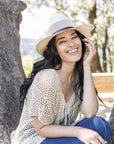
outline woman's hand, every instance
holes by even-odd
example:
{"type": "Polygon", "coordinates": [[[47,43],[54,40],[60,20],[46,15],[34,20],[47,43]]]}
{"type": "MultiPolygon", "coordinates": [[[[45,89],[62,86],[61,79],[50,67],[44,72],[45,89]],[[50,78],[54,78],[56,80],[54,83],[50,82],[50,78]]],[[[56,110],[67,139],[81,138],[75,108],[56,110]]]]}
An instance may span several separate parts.
{"type": "Polygon", "coordinates": [[[79,127],[78,133],[76,135],[79,140],[86,144],[107,144],[107,142],[96,132],[92,130],[85,128],[79,127]]]}
{"type": "Polygon", "coordinates": [[[83,65],[86,66],[84,65],[89,65],[90,66],[94,57],[96,53],[96,49],[94,45],[93,41],[90,40],[86,38],[84,38],[83,41],[85,43],[86,49],[83,60],[83,65]]]}

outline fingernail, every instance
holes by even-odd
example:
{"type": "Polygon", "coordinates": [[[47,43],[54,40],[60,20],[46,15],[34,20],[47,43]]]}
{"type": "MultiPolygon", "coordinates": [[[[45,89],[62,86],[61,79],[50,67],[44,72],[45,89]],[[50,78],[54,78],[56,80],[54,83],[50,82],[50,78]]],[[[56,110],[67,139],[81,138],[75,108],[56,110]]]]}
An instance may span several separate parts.
{"type": "Polygon", "coordinates": [[[87,39],[85,38],[81,40],[83,40],[83,41],[87,39]]]}

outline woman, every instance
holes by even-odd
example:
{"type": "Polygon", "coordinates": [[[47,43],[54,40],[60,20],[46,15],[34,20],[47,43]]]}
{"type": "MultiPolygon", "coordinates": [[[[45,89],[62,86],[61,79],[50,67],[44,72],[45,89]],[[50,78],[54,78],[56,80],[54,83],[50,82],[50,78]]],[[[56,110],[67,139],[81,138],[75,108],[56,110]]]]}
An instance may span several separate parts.
{"type": "Polygon", "coordinates": [[[73,24],[65,15],[60,13],[50,18],[50,27],[48,28],[47,35],[43,40],[38,43],[36,48],[39,53],[45,58],[40,61],[35,63],[30,78],[26,79],[24,83],[21,87],[21,104],[24,105],[20,121],[18,126],[16,130],[12,135],[12,144],[63,144],[61,143],[68,144],[105,144],[110,142],[111,131],[108,123],[102,118],[95,116],[98,110],[98,103],[97,94],[94,85],[91,72],[91,64],[93,59],[96,52],[95,46],[92,41],[87,38],[90,34],[91,29],[89,25],[83,25],[76,27],[73,24]],[[79,110],[85,115],[85,119],[81,120],[78,123],[76,120],[79,110]]]}

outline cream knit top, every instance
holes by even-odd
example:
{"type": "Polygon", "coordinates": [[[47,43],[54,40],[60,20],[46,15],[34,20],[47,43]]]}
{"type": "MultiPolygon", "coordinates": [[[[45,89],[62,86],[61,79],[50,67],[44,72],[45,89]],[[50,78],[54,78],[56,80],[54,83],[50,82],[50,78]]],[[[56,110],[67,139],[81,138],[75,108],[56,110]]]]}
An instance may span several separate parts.
{"type": "Polygon", "coordinates": [[[67,102],[65,101],[64,96],[61,89],[61,85],[59,77],[57,73],[54,69],[46,69],[37,73],[27,93],[21,117],[19,124],[16,130],[12,133],[11,138],[12,144],[40,144],[45,138],[38,135],[35,129],[33,124],[33,120],[32,116],[38,116],[38,120],[44,124],[48,125],[51,124],[60,125],[64,125],[68,126],[72,124],[76,119],[78,114],[79,108],[81,102],[78,96],[75,95],[75,93],[71,96],[67,102]]]}

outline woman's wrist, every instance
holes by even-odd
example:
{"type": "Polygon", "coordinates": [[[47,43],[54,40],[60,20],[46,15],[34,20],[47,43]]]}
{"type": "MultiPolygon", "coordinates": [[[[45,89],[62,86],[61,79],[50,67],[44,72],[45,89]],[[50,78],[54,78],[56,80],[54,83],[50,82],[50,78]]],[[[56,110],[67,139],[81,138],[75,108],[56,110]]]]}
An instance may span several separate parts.
{"type": "Polygon", "coordinates": [[[87,63],[83,63],[83,68],[87,68],[91,69],[91,64],[87,63]]]}
{"type": "Polygon", "coordinates": [[[73,131],[72,135],[73,137],[77,137],[78,139],[80,132],[80,130],[84,128],[77,126],[76,126],[74,127],[72,133],[73,131]]]}
{"type": "Polygon", "coordinates": [[[84,75],[89,75],[87,74],[92,73],[91,69],[91,65],[85,64],[87,65],[83,65],[84,73],[84,75]]]}
{"type": "Polygon", "coordinates": [[[91,66],[91,61],[83,61],[83,66],[91,66]]]}
{"type": "Polygon", "coordinates": [[[75,137],[79,139],[81,142],[82,140],[82,133],[85,128],[83,128],[79,126],[75,126],[74,128],[76,129],[72,132],[75,132],[73,133],[73,137],[75,137]]]}

